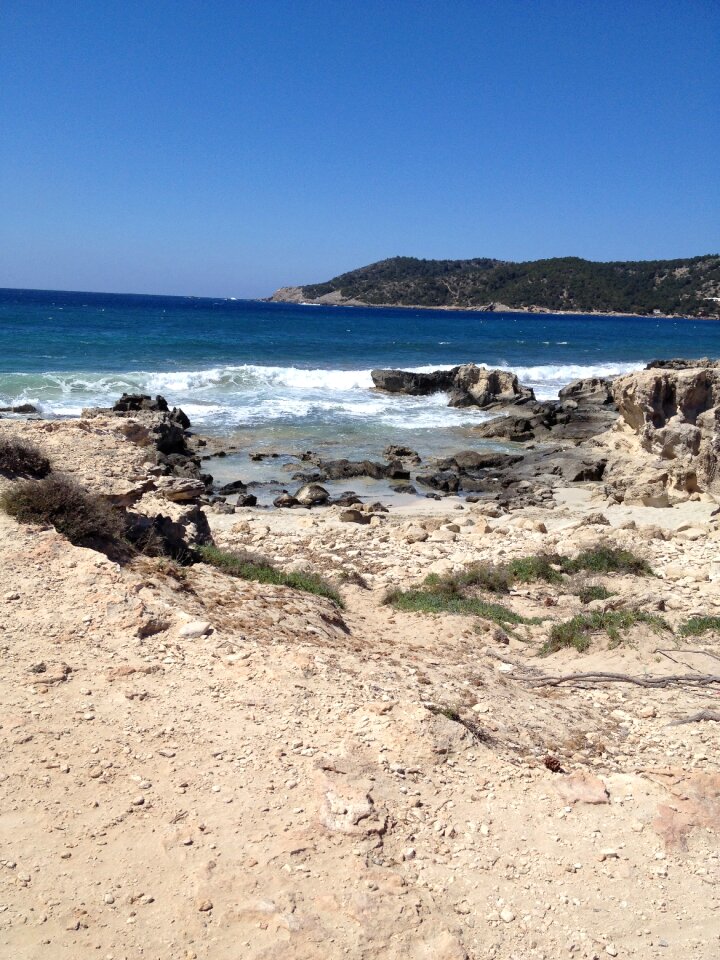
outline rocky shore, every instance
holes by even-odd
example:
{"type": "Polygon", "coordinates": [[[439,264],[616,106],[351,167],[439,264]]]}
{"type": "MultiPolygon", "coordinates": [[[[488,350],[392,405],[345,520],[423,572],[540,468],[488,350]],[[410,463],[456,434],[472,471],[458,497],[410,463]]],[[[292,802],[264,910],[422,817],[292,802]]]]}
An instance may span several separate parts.
{"type": "Polygon", "coordinates": [[[79,486],[120,516],[130,540],[117,560],[105,545],[76,546],[48,522],[23,523],[0,511],[1,598],[0,953],[19,960],[105,958],[337,958],[447,960],[633,957],[714,960],[720,948],[719,770],[720,692],[720,369],[712,361],[675,361],[617,378],[570,384],[554,403],[540,402],[508,373],[465,365],[423,380],[402,371],[374,371],[376,388],[426,394],[435,389],[499,414],[475,429],[476,445],[435,461],[409,448],[387,448],[383,461],[333,460],[301,452],[287,507],[258,506],[241,475],[223,492],[211,476],[221,444],[195,434],[185,415],[160,398],[124,397],[112,408],[62,422],[14,412],[0,419],[0,496],[30,481],[7,467],[2,444],[34,443],[56,474],[79,486]],[[401,502],[331,493],[322,484],[376,475],[386,485],[417,490],[401,502]]]}

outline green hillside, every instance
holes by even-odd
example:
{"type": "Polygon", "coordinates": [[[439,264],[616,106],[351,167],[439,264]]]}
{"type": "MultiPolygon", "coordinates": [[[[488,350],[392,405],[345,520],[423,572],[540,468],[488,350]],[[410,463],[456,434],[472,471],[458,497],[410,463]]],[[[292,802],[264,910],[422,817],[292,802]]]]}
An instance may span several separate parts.
{"type": "Polygon", "coordinates": [[[301,287],[303,299],[313,300],[329,294],[370,304],[383,305],[474,308],[497,302],[519,309],[538,307],[550,310],[616,312],[651,314],[655,311],[686,316],[719,316],[720,303],[705,298],[720,297],[720,254],[685,259],[629,262],[594,262],[572,257],[516,263],[482,258],[467,260],[429,260],[396,256],[344,274],[323,283],[301,287]]]}

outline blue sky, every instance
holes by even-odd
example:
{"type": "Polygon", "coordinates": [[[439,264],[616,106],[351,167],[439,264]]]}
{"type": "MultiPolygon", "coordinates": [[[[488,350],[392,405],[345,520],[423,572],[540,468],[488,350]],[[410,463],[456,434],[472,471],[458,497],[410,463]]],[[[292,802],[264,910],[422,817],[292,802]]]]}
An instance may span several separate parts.
{"type": "Polygon", "coordinates": [[[4,0],[0,34],[0,286],[237,296],[264,296],[281,284],[318,281],[387,256],[538,258],[571,254],[596,259],[668,258],[720,251],[720,4],[715,0],[573,0],[443,0],[240,0],[230,1],[4,0]]]}

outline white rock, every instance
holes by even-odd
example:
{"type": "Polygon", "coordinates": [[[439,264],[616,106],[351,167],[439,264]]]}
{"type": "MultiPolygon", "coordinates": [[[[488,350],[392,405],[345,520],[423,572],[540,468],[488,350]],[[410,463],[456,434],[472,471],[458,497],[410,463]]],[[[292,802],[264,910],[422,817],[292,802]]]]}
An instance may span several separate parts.
{"type": "Polygon", "coordinates": [[[186,624],[179,629],[179,636],[185,638],[198,638],[210,634],[213,629],[211,624],[205,621],[193,621],[186,624]]]}

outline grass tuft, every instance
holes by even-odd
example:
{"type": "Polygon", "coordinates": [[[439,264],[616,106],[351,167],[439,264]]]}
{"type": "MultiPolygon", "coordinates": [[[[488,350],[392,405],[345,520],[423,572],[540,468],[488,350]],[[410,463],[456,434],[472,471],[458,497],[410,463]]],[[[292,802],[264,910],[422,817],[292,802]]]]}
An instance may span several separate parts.
{"type": "Polygon", "coordinates": [[[73,544],[105,551],[109,545],[124,546],[125,521],[122,513],[114,508],[102,497],[88,491],[67,477],[51,477],[35,481],[31,480],[18,481],[4,491],[0,497],[0,508],[20,522],[25,523],[50,524],[73,544]]]}
{"type": "Polygon", "coordinates": [[[698,636],[710,631],[716,632],[720,632],[720,617],[714,616],[696,616],[689,619],[679,627],[679,633],[683,636],[698,636]]]}
{"type": "Polygon", "coordinates": [[[11,437],[0,437],[0,475],[13,479],[19,477],[40,479],[46,477],[51,471],[51,463],[38,446],[31,442],[11,437]]]}
{"type": "Polygon", "coordinates": [[[297,590],[325,597],[341,608],[345,607],[342,599],[336,590],[319,574],[311,572],[285,572],[277,568],[268,561],[254,555],[222,550],[214,546],[202,546],[199,551],[202,560],[229,575],[256,582],[290,587],[297,590]]]}
{"type": "Polygon", "coordinates": [[[638,624],[646,624],[657,633],[670,628],[666,621],[660,616],[639,611],[622,610],[620,611],[594,612],[589,614],[580,614],[565,622],[557,623],[553,626],[548,639],[539,650],[540,655],[545,656],[565,648],[573,648],[580,652],[586,652],[590,645],[592,633],[602,631],[610,638],[610,647],[617,647],[622,641],[622,632],[638,624]]]}

